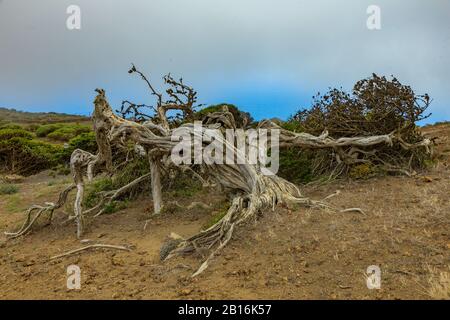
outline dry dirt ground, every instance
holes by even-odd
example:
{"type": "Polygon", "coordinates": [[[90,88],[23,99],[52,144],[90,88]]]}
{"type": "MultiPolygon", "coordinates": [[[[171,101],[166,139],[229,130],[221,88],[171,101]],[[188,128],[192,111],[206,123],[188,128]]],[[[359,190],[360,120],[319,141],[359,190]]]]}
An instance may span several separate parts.
{"type": "MultiPolygon", "coordinates": [[[[282,208],[264,213],[258,221],[238,230],[230,243],[213,261],[210,267],[196,279],[189,278],[193,271],[201,262],[201,256],[181,257],[163,263],[159,262],[159,248],[172,231],[185,237],[196,233],[217,214],[217,210],[194,209],[186,210],[182,209],[156,217],[151,217],[144,231],[144,226],[149,214],[151,203],[144,199],[133,202],[124,210],[100,217],[91,222],[85,237],[95,243],[126,245],[133,249],[129,252],[98,249],[54,260],[49,257],[86,245],[76,239],[74,224],[62,224],[66,215],[60,211],[52,225],[37,228],[25,237],[5,242],[3,234],[0,244],[0,299],[413,299],[448,298],[450,287],[450,125],[442,125],[425,129],[427,133],[441,138],[440,161],[433,169],[414,178],[402,177],[386,177],[360,181],[337,181],[319,188],[303,187],[304,194],[318,200],[340,189],[340,194],[328,201],[341,208],[360,207],[366,213],[349,212],[339,213],[301,208],[282,208]],[[77,264],[81,269],[81,290],[66,289],[67,266],[77,264]],[[366,283],[366,268],[375,264],[381,268],[381,289],[368,290],[366,283]]],[[[23,210],[30,204],[56,200],[57,195],[71,179],[67,177],[52,178],[43,173],[19,183],[20,193],[0,196],[0,231],[16,229],[23,219],[23,210]]],[[[181,204],[189,204],[192,200],[223,204],[223,196],[202,192],[194,197],[180,200],[181,204]]]]}

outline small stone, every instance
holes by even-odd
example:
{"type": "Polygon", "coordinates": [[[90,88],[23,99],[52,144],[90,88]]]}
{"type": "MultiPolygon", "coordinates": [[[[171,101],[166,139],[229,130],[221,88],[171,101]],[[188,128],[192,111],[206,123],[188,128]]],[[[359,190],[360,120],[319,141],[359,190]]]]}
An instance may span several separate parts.
{"type": "Polygon", "coordinates": [[[115,256],[114,255],[111,259],[111,262],[113,266],[123,266],[124,264],[123,260],[120,259],[115,256]]]}
{"type": "Polygon", "coordinates": [[[180,291],[180,295],[186,296],[192,293],[193,290],[188,288],[184,289],[183,289],[180,291]]]}

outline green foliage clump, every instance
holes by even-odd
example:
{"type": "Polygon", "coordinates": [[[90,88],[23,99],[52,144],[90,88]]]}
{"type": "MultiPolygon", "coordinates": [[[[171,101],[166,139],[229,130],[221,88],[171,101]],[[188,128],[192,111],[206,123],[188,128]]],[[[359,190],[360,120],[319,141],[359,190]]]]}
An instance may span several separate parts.
{"type": "MultiPolygon", "coordinates": [[[[114,190],[124,186],[150,171],[149,164],[146,159],[138,158],[131,161],[112,178],[102,178],[95,181],[87,187],[85,202],[86,207],[92,207],[98,203],[99,199],[99,193],[101,192],[114,190]]],[[[127,193],[121,196],[121,200],[128,199],[132,199],[145,192],[149,193],[151,189],[149,179],[147,183],[143,183],[138,185],[127,193]]],[[[121,201],[114,204],[114,206],[120,208],[121,201]]]]}
{"type": "Polygon", "coordinates": [[[87,186],[86,191],[86,195],[84,199],[84,206],[90,208],[98,204],[99,198],[100,200],[99,193],[101,192],[114,190],[114,186],[113,181],[110,177],[104,177],[106,178],[101,178],[94,181],[89,185],[87,186]]]}
{"type": "MultiPolygon", "coordinates": [[[[337,139],[343,137],[364,137],[378,135],[386,135],[395,132],[407,143],[412,144],[422,142],[424,138],[416,123],[430,116],[426,112],[431,100],[427,94],[417,95],[409,86],[401,84],[394,76],[390,79],[373,73],[372,77],[358,81],[351,92],[346,92],[335,88],[322,95],[318,93],[315,97],[311,108],[301,110],[289,119],[290,130],[295,123],[303,131],[318,136],[326,130],[330,137],[337,139]]],[[[393,146],[381,145],[375,147],[363,147],[357,152],[350,152],[351,147],[343,147],[338,150],[329,149],[328,152],[316,152],[315,161],[315,173],[318,175],[334,173],[343,174],[349,174],[354,163],[347,159],[337,158],[335,152],[340,152],[341,155],[352,153],[351,157],[357,156],[359,160],[364,160],[378,167],[380,172],[385,169],[394,172],[406,170],[410,171],[425,168],[425,161],[431,156],[422,148],[407,150],[396,141],[393,146]]]]}
{"type": "Polygon", "coordinates": [[[34,136],[31,133],[21,128],[3,128],[5,129],[0,129],[0,141],[11,140],[9,139],[16,138],[21,138],[30,139],[34,136]]]}
{"type": "Polygon", "coordinates": [[[19,189],[16,185],[12,184],[0,184],[0,195],[9,195],[17,193],[19,190],[19,189]]]}
{"type": "Polygon", "coordinates": [[[6,123],[1,125],[0,124],[0,129],[22,129],[22,126],[19,125],[14,123],[6,123]]]}
{"type": "Polygon", "coordinates": [[[303,151],[296,148],[289,148],[287,149],[281,149],[279,155],[279,169],[277,174],[281,177],[286,179],[294,183],[298,184],[307,183],[314,179],[312,164],[311,153],[307,151],[303,151]]]}
{"type": "Polygon", "coordinates": [[[54,124],[48,124],[42,125],[37,128],[35,132],[37,137],[47,137],[54,140],[59,141],[68,141],[73,138],[83,133],[87,133],[92,131],[89,125],[73,124],[56,123],[54,124]]]}
{"type": "Polygon", "coordinates": [[[78,148],[92,153],[96,153],[97,149],[95,134],[89,125],[75,123],[57,123],[43,124],[31,123],[23,125],[7,121],[0,121],[0,171],[5,171],[25,175],[31,175],[43,170],[55,168],[55,174],[67,174],[68,170],[68,162],[73,151],[78,148]],[[63,146],[40,138],[48,138],[57,141],[67,141],[68,143],[63,146]]]}
{"type": "Polygon", "coordinates": [[[246,112],[240,111],[235,105],[231,104],[221,103],[223,104],[212,105],[202,109],[194,113],[194,120],[203,120],[208,114],[216,112],[222,112],[223,107],[227,107],[229,112],[233,114],[237,127],[241,127],[245,124],[250,124],[253,120],[250,114],[246,112]]]}
{"type": "Polygon", "coordinates": [[[281,125],[282,128],[297,133],[306,131],[304,129],[304,128],[300,122],[295,121],[291,119],[291,120],[284,122],[281,125]]]}
{"type": "Polygon", "coordinates": [[[122,200],[124,201],[114,201],[105,205],[105,206],[103,209],[103,213],[106,214],[111,214],[124,209],[127,208],[128,204],[128,201],[126,200],[122,200]]]}
{"type": "Polygon", "coordinates": [[[147,173],[150,172],[150,168],[148,160],[145,158],[135,158],[126,164],[126,166],[122,169],[120,171],[116,176],[114,181],[116,185],[122,186],[127,184],[147,173]]]}
{"type": "Polygon", "coordinates": [[[432,99],[426,94],[417,96],[410,87],[402,84],[395,78],[389,79],[373,74],[371,78],[364,79],[357,82],[350,93],[335,88],[322,95],[319,93],[315,96],[312,107],[298,112],[290,120],[300,123],[307,132],[316,135],[320,134],[326,129],[333,138],[359,136],[388,134],[395,130],[403,127],[411,133],[404,137],[414,142],[421,138],[414,131],[416,122],[427,118],[431,114],[424,114],[432,99]]]}
{"type": "Polygon", "coordinates": [[[35,124],[29,124],[23,127],[28,131],[35,133],[36,131],[40,126],[41,125],[37,124],[33,123],[35,124]]]}
{"type": "Polygon", "coordinates": [[[47,124],[39,126],[36,130],[35,133],[37,137],[45,137],[49,134],[63,127],[65,125],[61,123],[56,123],[54,124],[47,124]]]}
{"type": "Polygon", "coordinates": [[[71,139],[70,139],[68,143],[62,151],[58,156],[61,164],[67,165],[70,159],[70,157],[74,150],[79,149],[90,152],[90,153],[94,154],[97,152],[97,148],[96,137],[94,132],[88,132],[86,133],[82,133],[71,139]]]}
{"type": "Polygon", "coordinates": [[[65,176],[70,174],[71,170],[69,165],[65,163],[59,163],[54,167],[50,173],[50,176],[55,177],[58,175],[62,175],[65,176]]]}
{"type": "Polygon", "coordinates": [[[19,130],[5,129],[0,135],[0,170],[2,170],[23,175],[30,175],[45,169],[49,169],[57,164],[59,160],[59,156],[63,150],[62,146],[55,145],[45,142],[33,139],[31,134],[24,130],[19,130]]]}
{"type": "Polygon", "coordinates": [[[48,138],[59,141],[68,141],[73,138],[83,133],[87,133],[91,131],[91,127],[84,125],[66,125],[48,134],[47,135],[48,138]]]}
{"type": "Polygon", "coordinates": [[[70,138],[69,144],[70,148],[74,149],[73,150],[77,149],[81,149],[89,152],[94,154],[98,151],[97,150],[96,136],[94,132],[84,132],[71,139],[70,138]]]}
{"type": "Polygon", "coordinates": [[[198,193],[202,189],[202,185],[200,181],[187,172],[182,172],[179,170],[173,172],[169,175],[164,177],[164,181],[163,182],[166,187],[165,189],[169,191],[174,197],[191,197],[198,193]]]}

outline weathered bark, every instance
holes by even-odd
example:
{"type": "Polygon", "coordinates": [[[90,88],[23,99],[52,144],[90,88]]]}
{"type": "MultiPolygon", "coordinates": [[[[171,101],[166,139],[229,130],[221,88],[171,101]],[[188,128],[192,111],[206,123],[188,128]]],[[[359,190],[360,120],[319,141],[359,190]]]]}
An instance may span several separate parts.
{"type": "Polygon", "coordinates": [[[161,212],[162,206],[162,198],[161,175],[161,171],[160,166],[157,159],[150,158],[149,160],[150,164],[151,176],[151,187],[152,195],[154,210],[154,214],[158,214],[161,212]]]}

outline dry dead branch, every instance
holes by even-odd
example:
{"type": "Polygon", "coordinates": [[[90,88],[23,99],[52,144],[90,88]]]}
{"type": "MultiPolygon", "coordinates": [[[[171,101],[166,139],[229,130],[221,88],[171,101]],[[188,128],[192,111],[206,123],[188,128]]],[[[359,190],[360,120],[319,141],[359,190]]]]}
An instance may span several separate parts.
{"type": "Polygon", "coordinates": [[[131,251],[129,248],[122,246],[103,244],[93,244],[87,246],[69,251],[62,254],[51,257],[50,260],[52,260],[60,258],[69,256],[86,250],[96,248],[100,248],[113,249],[127,251],[131,251]]]}

